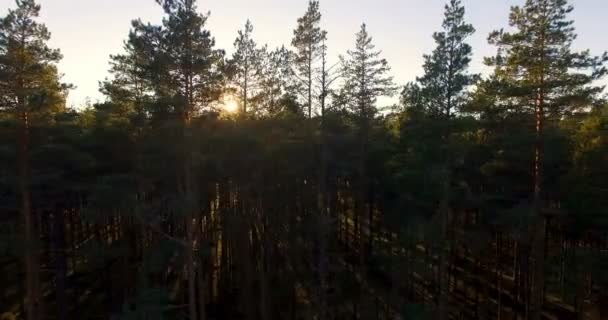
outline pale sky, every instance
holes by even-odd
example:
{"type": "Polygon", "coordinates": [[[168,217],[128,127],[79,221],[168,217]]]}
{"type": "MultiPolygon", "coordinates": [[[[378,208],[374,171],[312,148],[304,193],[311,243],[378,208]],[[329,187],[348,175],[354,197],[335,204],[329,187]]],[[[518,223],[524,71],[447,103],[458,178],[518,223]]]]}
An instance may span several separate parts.
{"type": "MultiPolygon", "coordinates": [[[[162,18],[162,9],[152,0],[37,0],[42,6],[41,21],[45,23],[52,34],[51,46],[61,49],[64,59],[59,66],[61,72],[65,74],[64,80],[78,87],[70,93],[69,104],[79,107],[89,96],[93,102],[103,98],[98,89],[98,82],[108,76],[109,54],[121,53],[123,41],[127,38],[131,19],[140,18],[144,21],[159,24],[162,18]]],[[[401,85],[413,80],[421,73],[422,55],[433,49],[432,33],[440,28],[443,15],[443,6],[447,0],[321,0],[321,9],[323,16],[323,26],[328,32],[330,55],[335,59],[354,45],[354,36],[362,22],[366,23],[375,43],[391,66],[396,82],[401,85]]],[[[199,10],[211,13],[208,27],[216,39],[217,46],[231,52],[234,39],[247,18],[251,19],[255,27],[254,36],[259,43],[267,43],[271,48],[290,43],[297,19],[305,12],[309,0],[199,0],[199,10]]],[[[471,70],[478,73],[484,70],[481,62],[484,56],[495,54],[495,49],[487,44],[487,36],[492,30],[508,27],[509,6],[525,3],[525,0],[463,0],[467,11],[467,19],[478,31],[469,41],[475,51],[471,70]]],[[[608,0],[570,0],[576,6],[572,16],[579,36],[574,45],[576,49],[591,49],[592,53],[599,54],[608,49],[608,33],[606,29],[608,17],[608,0]]],[[[14,7],[14,0],[0,0],[0,16],[5,15],[8,7],[14,7]]]]}

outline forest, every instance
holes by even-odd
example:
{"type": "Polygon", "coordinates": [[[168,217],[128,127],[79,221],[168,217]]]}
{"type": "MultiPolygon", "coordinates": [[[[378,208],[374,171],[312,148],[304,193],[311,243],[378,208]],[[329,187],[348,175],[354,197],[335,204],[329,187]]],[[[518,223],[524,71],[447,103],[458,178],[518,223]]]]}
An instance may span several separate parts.
{"type": "Polygon", "coordinates": [[[608,320],[608,97],[601,82],[608,71],[608,54],[573,50],[577,35],[571,16],[574,0],[523,0],[511,9],[508,21],[486,38],[496,53],[483,59],[490,74],[476,74],[469,70],[474,50],[468,41],[474,33],[461,0],[447,0],[443,21],[432,35],[436,47],[424,57],[423,74],[408,84],[394,82],[390,66],[365,25],[353,31],[352,49],[335,58],[328,55],[329,34],[323,28],[320,1],[305,1],[290,43],[274,49],[256,42],[253,22],[247,21],[235,37],[233,55],[217,47],[202,4],[192,0],[155,0],[165,13],[162,21],[133,20],[122,51],[111,56],[109,75],[98,83],[104,99],[76,109],[66,105],[69,92],[76,85],[62,81],[60,48],[50,48],[51,34],[39,17],[41,6],[33,0],[16,0],[0,20],[0,320],[86,319],[137,320],[177,319],[318,320],[362,319],[443,320],[608,320]]]}

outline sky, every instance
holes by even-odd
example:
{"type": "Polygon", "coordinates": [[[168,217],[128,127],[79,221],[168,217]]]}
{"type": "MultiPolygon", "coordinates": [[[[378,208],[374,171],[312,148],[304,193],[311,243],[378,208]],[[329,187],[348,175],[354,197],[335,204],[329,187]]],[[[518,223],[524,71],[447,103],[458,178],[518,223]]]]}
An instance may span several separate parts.
{"type": "MultiPolygon", "coordinates": [[[[159,25],[163,15],[162,9],[152,0],[37,0],[42,5],[41,20],[52,33],[51,46],[60,49],[64,57],[59,67],[64,76],[63,80],[76,86],[70,93],[68,104],[75,107],[82,106],[87,98],[94,102],[104,98],[99,92],[99,82],[108,76],[109,55],[122,52],[123,41],[127,38],[131,20],[138,18],[159,25]]],[[[365,22],[377,48],[382,50],[392,69],[392,74],[399,85],[412,81],[422,73],[422,55],[431,51],[434,46],[431,34],[440,29],[446,0],[321,0],[322,26],[328,33],[329,55],[335,60],[354,45],[355,33],[359,31],[360,25],[365,22]]],[[[230,55],[237,32],[249,18],[254,24],[254,36],[257,42],[272,47],[290,44],[297,19],[305,12],[309,0],[199,0],[199,11],[211,12],[208,27],[216,39],[217,48],[225,49],[230,55]]],[[[487,72],[482,63],[483,57],[495,54],[495,48],[487,44],[487,35],[494,30],[508,27],[509,8],[513,5],[523,4],[525,0],[463,0],[467,13],[466,19],[478,30],[469,40],[475,51],[471,68],[473,72],[487,72]]],[[[570,0],[576,8],[570,17],[575,21],[578,37],[574,44],[574,49],[589,49],[596,55],[608,50],[608,35],[606,31],[608,6],[608,0],[570,0]]],[[[0,16],[5,15],[9,7],[14,7],[14,0],[0,0],[0,16]]]]}

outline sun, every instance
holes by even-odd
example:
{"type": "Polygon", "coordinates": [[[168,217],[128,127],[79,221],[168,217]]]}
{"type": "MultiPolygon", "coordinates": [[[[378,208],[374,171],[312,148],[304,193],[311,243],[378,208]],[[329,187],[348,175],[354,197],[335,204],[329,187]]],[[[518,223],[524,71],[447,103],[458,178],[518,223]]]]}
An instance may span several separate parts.
{"type": "Polygon", "coordinates": [[[226,95],[222,100],[222,104],[221,106],[223,110],[229,113],[234,113],[238,112],[239,108],[239,105],[237,101],[234,96],[230,95],[226,95]]]}

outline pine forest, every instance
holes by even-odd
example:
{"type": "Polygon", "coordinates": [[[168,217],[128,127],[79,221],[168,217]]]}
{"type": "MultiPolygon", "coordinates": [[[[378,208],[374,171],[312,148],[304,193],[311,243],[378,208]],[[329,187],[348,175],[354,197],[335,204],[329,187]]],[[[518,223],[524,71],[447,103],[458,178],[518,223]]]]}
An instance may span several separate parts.
{"type": "Polygon", "coordinates": [[[276,49],[257,42],[255,21],[245,20],[231,48],[218,48],[203,0],[148,0],[165,13],[160,21],[142,21],[136,11],[122,50],[109,57],[108,77],[98,81],[103,100],[68,108],[68,93],[80,84],[66,82],[59,66],[63,53],[50,44],[51,34],[40,15],[46,9],[34,0],[11,0],[0,16],[0,320],[122,319],[370,320],[597,320],[608,319],[608,95],[603,86],[608,69],[608,53],[574,49],[578,36],[572,16],[575,0],[518,0],[499,29],[486,36],[494,53],[483,60],[488,73],[474,73],[470,65],[476,49],[469,42],[476,31],[461,0],[446,0],[443,21],[431,35],[435,47],[423,57],[422,74],[408,83],[397,83],[387,59],[365,22],[352,32],[351,49],[338,56],[331,55],[332,34],[323,29],[323,1],[301,1],[301,16],[293,24],[293,39],[276,49]]]}

